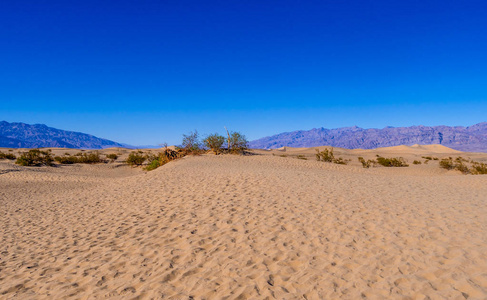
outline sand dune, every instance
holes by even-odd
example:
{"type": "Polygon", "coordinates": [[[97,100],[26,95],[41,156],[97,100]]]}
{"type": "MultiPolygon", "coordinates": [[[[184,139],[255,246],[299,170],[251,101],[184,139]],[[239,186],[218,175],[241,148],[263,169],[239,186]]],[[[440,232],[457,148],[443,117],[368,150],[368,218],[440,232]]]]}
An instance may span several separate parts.
{"type": "Polygon", "coordinates": [[[345,166],[277,156],[271,151],[267,155],[241,156],[205,156],[181,158],[149,173],[117,165],[75,166],[28,168],[0,161],[0,299],[64,298],[237,299],[487,299],[487,177],[460,175],[442,170],[431,164],[391,170],[384,168],[364,169],[356,165],[345,166]]]}

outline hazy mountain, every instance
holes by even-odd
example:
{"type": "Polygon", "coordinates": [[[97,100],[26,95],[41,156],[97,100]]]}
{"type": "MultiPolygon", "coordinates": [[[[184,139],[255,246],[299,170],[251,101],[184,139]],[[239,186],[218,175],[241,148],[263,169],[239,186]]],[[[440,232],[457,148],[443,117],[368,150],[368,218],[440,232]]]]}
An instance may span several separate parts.
{"type": "Polygon", "coordinates": [[[99,149],[113,147],[127,147],[128,145],[121,144],[110,140],[100,138],[87,134],[76,132],[60,130],[41,124],[30,125],[23,123],[11,123],[4,121],[0,121],[0,147],[19,148],[57,147],[74,148],[99,149]]]}
{"type": "Polygon", "coordinates": [[[258,149],[273,149],[285,146],[294,147],[312,147],[325,145],[353,149],[357,148],[368,149],[401,145],[428,144],[440,144],[460,151],[487,152],[487,122],[486,122],[467,127],[457,126],[453,127],[445,126],[434,126],[388,127],[381,129],[364,129],[357,126],[333,129],[319,128],[303,131],[304,130],[283,133],[255,140],[250,142],[250,147],[258,149]]]}

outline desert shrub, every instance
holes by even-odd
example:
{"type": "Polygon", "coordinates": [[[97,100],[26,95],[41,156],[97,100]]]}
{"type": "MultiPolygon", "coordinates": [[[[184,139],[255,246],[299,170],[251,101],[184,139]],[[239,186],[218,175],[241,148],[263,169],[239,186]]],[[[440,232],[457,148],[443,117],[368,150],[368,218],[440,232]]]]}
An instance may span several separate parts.
{"type": "Polygon", "coordinates": [[[330,151],[326,147],[324,150],[320,152],[317,148],[316,151],[316,159],[319,161],[327,162],[331,162],[335,159],[332,147],[330,151]]]}
{"type": "Polygon", "coordinates": [[[433,160],[438,161],[440,159],[437,157],[433,157],[433,160]]]}
{"type": "Polygon", "coordinates": [[[130,165],[131,166],[139,166],[143,164],[147,158],[146,156],[140,153],[136,152],[131,152],[126,160],[126,163],[130,165]]]}
{"type": "Polygon", "coordinates": [[[21,154],[17,159],[15,163],[22,166],[39,166],[43,165],[52,166],[53,164],[53,158],[50,150],[44,151],[42,151],[38,149],[32,149],[27,152],[21,153],[21,154]]]}
{"type": "Polygon", "coordinates": [[[349,161],[344,159],[340,157],[338,158],[333,160],[333,163],[337,164],[346,165],[347,165],[348,162],[349,161]]]}
{"type": "Polygon", "coordinates": [[[0,152],[0,159],[7,159],[12,160],[16,159],[16,156],[15,155],[10,153],[6,153],[0,152]]]}
{"type": "Polygon", "coordinates": [[[111,154],[107,154],[106,157],[106,158],[111,160],[112,161],[116,160],[118,157],[118,155],[114,153],[109,153],[111,154]]]}
{"type": "Polygon", "coordinates": [[[487,164],[477,162],[473,162],[472,169],[472,174],[479,175],[483,174],[487,174],[487,164]]]}
{"type": "Polygon", "coordinates": [[[414,165],[418,165],[422,164],[421,161],[415,160],[413,162],[414,165]]]}
{"type": "Polygon", "coordinates": [[[93,152],[95,153],[79,153],[75,155],[71,155],[59,156],[54,157],[55,161],[56,161],[61,164],[74,164],[79,163],[88,164],[103,163],[107,162],[103,159],[102,159],[98,152],[93,152]]]}
{"type": "Polygon", "coordinates": [[[160,161],[157,159],[155,159],[148,163],[148,164],[145,168],[145,170],[150,171],[155,169],[159,167],[160,165],[160,161]]]}
{"type": "Polygon", "coordinates": [[[199,153],[201,149],[201,143],[199,140],[199,135],[197,131],[196,130],[193,132],[191,132],[186,135],[184,133],[181,147],[180,148],[185,150],[189,153],[195,154],[199,154],[199,153]]]}
{"type": "Polygon", "coordinates": [[[374,160],[370,160],[370,159],[366,161],[363,157],[358,157],[358,161],[362,164],[363,168],[370,168],[371,166],[375,166],[375,164],[378,163],[374,160]]]}
{"type": "Polygon", "coordinates": [[[104,163],[105,161],[105,160],[101,158],[100,154],[97,152],[93,152],[95,153],[89,153],[87,154],[85,153],[78,158],[78,163],[91,164],[100,163],[104,163]]]}
{"type": "Polygon", "coordinates": [[[308,159],[303,155],[297,155],[298,160],[299,159],[306,160],[308,159]]]}
{"type": "Polygon", "coordinates": [[[282,157],[288,157],[288,155],[284,154],[282,154],[278,156],[282,157]]]}
{"type": "Polygon", "coordinates": [[[246,150],[248,149],[248,142],[245,136],[245,135],[242,134],[238,132],[231,132],[229,136],[229,152],[234,154],[238,153],[242,153],[246,150]]]}
{"type": "Polygon", "coordinates": [[[149,159],[148,157],[149,162],[147,166],[146,165],[145,170],[150,171],[155,169],[173,160],[180,158],[184,156],[189,152],[182,150],[175,151],[167,148],[162,152],[157,155],[158,156],[153,155],[149,155],[149,159]]]}
{"type": "Polygon", "coordinates": [[[464,174],[469,174],[471,173],[469,167],[462,163],[463,162],[459,162],[455,165],[455,169],[459,171],[464,174]]]}
{"type": "Polygon", "coordinates": [[[405,158],[400,157],[392,158],[388,158],[380,157],[380,155],[377,159],[377,163],[385,167],[407,167],[409,166],[404,159],[405,158]]]}
{"type": "Polygon", "coordinates": [[[317,160],[320,161],[327,162],[331,162],[337,164],[341,164],[345,165],[349,162],[340,157],[339,158],[335,158],[333,150],[333,148],[332,147],[329,151],[326,147],[324,150],[320,152],[317,148],[316,151],[317,152],[315,155],[317,160]]]}
{"type": "Polygon", "coordinates": [[[445,158],[440,161],[439,164],[440,168],[447,169],[447,170],[451,170],[455,168],[455,165],[452,158],[450,156],[449,158],[445,158]]]}
{"type": "Polygon", "coordinates": [[[225,139],[224,137],[216,133],[210,135],[206,137],[204,141],[203,141],[205,146],[210,149],[217,155],[223,151],[223,146],[225,139]]]}
{"type": "Polygon", "coordinates": [[[56,161],[61,164],[74,164],[78,162],[78,157],[69,155],[67,156],[58,156],[54,157],[55,161],[56,161]]]}
{"type": "Polygon", "coordinates": [[[428,156],[422,156],[422,158],[428,160],[432,160],[432,157],[428,156]]]}

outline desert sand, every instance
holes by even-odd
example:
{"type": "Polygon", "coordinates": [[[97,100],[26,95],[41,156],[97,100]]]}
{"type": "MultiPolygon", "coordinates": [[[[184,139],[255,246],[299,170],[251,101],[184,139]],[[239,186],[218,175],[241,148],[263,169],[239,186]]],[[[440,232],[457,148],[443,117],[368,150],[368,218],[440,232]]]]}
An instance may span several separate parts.
{"type": "MultiPolygon", "coordinates": [[[[97,165],[78,165],[51,167],[21,167],[7,161],[0,161],[0,299],[91,299],[95,298],[146,299],[487,299],[487,175],[463,175],[458,172],[439,169],[437,161],[405,168],[361,168],[356,157],[374,158],[376,154],[405,157],[409,162],[427,155],[443,157],[460,155],[487,162],[487,153],[459,153],[445,147],[416,145],[369,150],[335,149],[336,155],[352,160],[348,166],[319,162],[314,159],[315,149],[260,150],[249,156],[209,155],[185,157],[150,172],[116,163],[97,165]]],[[[78,150],[54,149],[61,153],[78,150]]]]}

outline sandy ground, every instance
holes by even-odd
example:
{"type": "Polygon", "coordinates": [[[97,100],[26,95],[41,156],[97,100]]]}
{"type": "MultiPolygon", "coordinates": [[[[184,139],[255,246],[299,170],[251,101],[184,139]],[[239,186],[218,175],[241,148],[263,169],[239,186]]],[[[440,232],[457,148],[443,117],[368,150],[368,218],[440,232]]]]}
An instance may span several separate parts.
{"type": "MultiPolygon", "coordinates": [[[[409,160],[428,154],[440,157],[460,154],[442,149],[401,148],[392,149],[336,151],[338,155],[355,160],[346,166],[314,161],[314,149],[290,149],[259,151],[253,156],[207,155],[183,158],[150,172],[115,164],[50,167],[18,167],[10,162],[0,161],[0,299],[66,299],[118,298],[123,299],[364,299],[487,299],[487,176],[464,175],[440,169],[436,161],[404,168],[379,168],[363,169],[356,161],[357,156],[374,157],[376,153],[399,154],[409,160]],[[310,160],[296,159],[294,155],[303,155],[310,160]]],[[[487,154],[461,154],[482,161],[487,160],[487,154]]]]}

